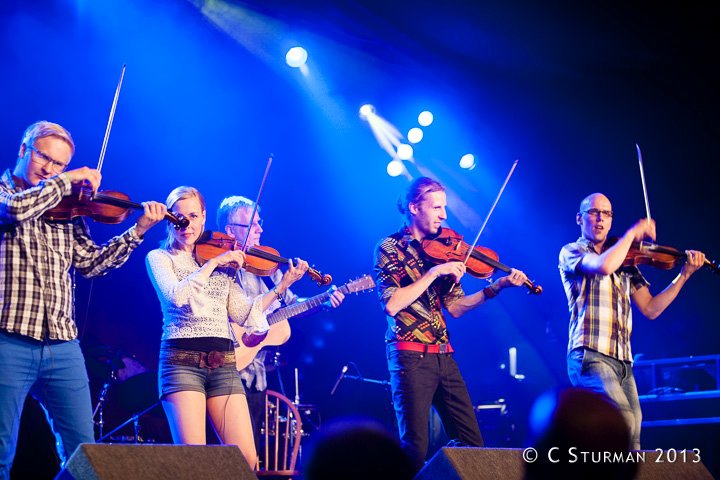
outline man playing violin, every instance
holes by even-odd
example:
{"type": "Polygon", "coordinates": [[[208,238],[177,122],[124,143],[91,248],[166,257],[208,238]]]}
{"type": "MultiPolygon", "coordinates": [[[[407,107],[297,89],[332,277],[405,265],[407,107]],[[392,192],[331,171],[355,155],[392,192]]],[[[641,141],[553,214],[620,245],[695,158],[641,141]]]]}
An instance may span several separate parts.
{"type": "MultiPolygon", "coordinates": [[[[220,230],[242,242],[247,238],[248,247],[256,247],[260,245],[261,236],[264,231],[259,206],[252,220],[255,202],[243,196],[230,196],[222,200],[217,212],[217,225],[220,230]]],[[[262,348],[250,364],[239,372],[244,384],[253,427],[256,446],[260,452],[260,441],[265,412],[265,393],[267,389],[267,375],[265,362],[268,351],[262,348]]],[[[251,298],[273,291],[280,294],[267,313],[302,300],[290,290],[287,280],[288,271],[283,274],[279,270],[269,277],[262,277],[241,269],[238,275],[239,284],[247,296],[251,298]]],[[[344,295],[333,287],[333,292],[329,300],[329,306],[336,308],[343,302],[344,295]]],[[[290,338],[289,322],[283,321],[270,326],[270,328],[281,328],[285,335],[283,343],[290,338]]],[[[303,315],[314,313],[318,309],[311,309],[303,315]]]]}
{"type": "Polygon", "coordinates": [[[422,467],[428,448],[428,426],[431,405],[436,408],[449,438],[459,445],[482,446],[483,441],[468,391],[453,355],[443,309],[455,319],[494,297],[505,288],[523,285],[527,280],[526,274],[512,268],[510,274],[496,280],[482,290],[467,296],[459,283],[466,270],[464,263],[455,261],[434,265],[422,254],[421,241],[439,233],[442,222],[447,218],[445,188],[438,182],[426,177],[420,177],[411,183],[407,191],[398,201],[398,207],[405,219],[405,224],[401,230],[380,241],[375,250],[374,269],[381,304],[387,316],[386,350],[393,400],[403,449],[410,456],[418,470],[422,467]]]}
{"type": "Polygon", "coordinates": [[[568,355],[568,373],[572,384],[606,394],[619,407],[630,429],[632,449],[640,449],[641,410],[635,381],[632,370],[632,356],[630,342],[632,327],[631,301],[643,315],[652,320],[658,317],[676,297],[690,276],[704,264],[705,256],[702,252],[687,250],[687,260],[680,273],[665,290],[655,296],[650,295],[647,282],[636,266],[622,267],[633,242],[656,238],[656,226],[654,220],[642,219],[633,225],[611,247],[608,238],[613,216],[611,203],[604,194],[594,193],[583,199],[575,219],[581,230],[581,236],[577,241],[563,246],[559,256],[559,269],[568,300],[570,313],[568,355]]]}
{"type": "Polygon", "coordinates": [[[94,443],[94,433],[89,385],[82,354],[77,337],[78,331],[73,315],[73,268],[86,277],[101,276],[125,263],[132,251],[139,246],[146,231],[165,217],[165,206],[156,202],[144,203],[144,213],[133,227],[100,247],[92,241],[86,222],[81,218],[60,222],[47,221],[42,214],[58,204],[64,196],[69,195],[73,185],[83,185],[97,191],[101,178],[99,171],[85,167],[67,170],[75,149],[71,134],[59,124],[41,121],[28,127],[23,136],[14,171],[6,170],[0,180],[0,337],[0,479],[8,479],[15,452],[20,419],[26,395],[32,394],[44,407],[56,436],[59,457],[63,463],[80,443],[94,443]]]}

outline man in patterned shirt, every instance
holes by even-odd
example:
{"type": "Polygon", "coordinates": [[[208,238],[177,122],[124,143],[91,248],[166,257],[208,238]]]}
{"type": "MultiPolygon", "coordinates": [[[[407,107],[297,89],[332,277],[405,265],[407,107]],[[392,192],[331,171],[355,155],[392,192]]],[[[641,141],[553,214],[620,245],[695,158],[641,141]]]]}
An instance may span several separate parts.
{"type": "Polygon", "coordinates": [[[56,436],[60,459],[64,462],[80,443],[94,441],[91,402],[84,361],[77,338],[78,331],[73,316],[73,282],[70,272],[71,266],[86,277],[100,276],[122,265],[141,242],[145,232],[165,217],[165,206],[156,202],[144,203],[144,213],[132,228],[100,247],[93,242],[84,219],[56,222],[45,219],[42,214],[58,204],[64,196],[69,195],[73,186],[84,186],[96,192],[101,180],[100,171],[84,167],[66,171],[74,151],[74,144],[69,132],[58,124],[42,121],[29,126],[23,136],[14,170],[5,170],[0,180],[0,368],[0,479],[8,479],[15,452],[20,419],[25,398],[30,392],[44,407],[56,436]]]}
{"type": "Polygon", "coordinates": [[[640,449],[641,412],[636,385],[632,370],[632,354],[630,346],[632,327],[631,300],[643,315],[652,320],[658,317],[676,297],[688,278],[704,264],[706,255],[697,251],[687,251],[687,260],[680,273],[664,291],[654,297],[649,293],[648,283],[636,267],[621,267],[632,244],[649,238],[654,240],[656,233],[654,220],[640,219],[614,243],[607,241],[613,215],[611,203],[604,194],[594,193],[583,199],[575,219],[581,230],[581,236],[577,241],[563,246],[559,256],[559,269],[568,300],[570,313],[568,356],[568,373],[572,384],[605,394],[618,405],[630,428],[632,449],[640,449]]]}
{"type": "Polygon", "coordinates": [[[456,318],[494,297],[504,288],[522,285],[527,279],[524,273],[513,269],[509,275],[498,279],[482,290],[471,295],[466,295],[459,283],[466,270],[464,264],[457,261],[434,265],[426,260],[422,253],[421,244],[422,240],[440,233],[442,222],[447,218],[445,188],[438,182],[426,177],[420,177],[411,183],[406,193],[398,200],[398,208],[405,218],[405,226],[398,232],[380,241],[374,255],[374,272],[381,304],[387,316],[386,351],[394,406],[403,449],[412,459],[417,469],[421,468],[427,454],[429,417],[431,405],[437,409],[447,436],[458,444],[482,447],[483,441],[468,391],[453,355],[443,309],[456,318]]]}

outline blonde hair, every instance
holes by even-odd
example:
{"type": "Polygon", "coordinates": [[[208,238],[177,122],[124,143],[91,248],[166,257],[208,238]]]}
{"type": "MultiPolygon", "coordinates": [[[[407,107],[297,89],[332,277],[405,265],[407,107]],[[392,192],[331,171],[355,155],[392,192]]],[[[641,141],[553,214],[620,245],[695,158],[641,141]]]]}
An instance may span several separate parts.
{"type": "Polygon", "coordinates": [[[63,127],[61,125],[43,120],[36,122],[28,127],[25,131],[22,138],[20,151],[18,153],[18,157],[20,158],[22,150],[22,146],[34,146],[35,140],[42,138],[54,136],[66,142],[71,147],[71,157],[75,152],[75,145],[70,132],[63,127]]]}
{"type": "MultiPolygon", "coordinates": [[[[168,210],[170,212],[178,201],[193,198],[197,198],[203,212],[206,212],[206,205],[205,200],[201,193],[196,188],[189,186],[179,186],[170,192],[165,202],[168,210]]],[[[161,248],[168,250],[172,250],[175,248],[174,244],[175,238],[173,232],[175,226],[168,222],[167,227],[167,237],[161,244],[161,248]]]]}

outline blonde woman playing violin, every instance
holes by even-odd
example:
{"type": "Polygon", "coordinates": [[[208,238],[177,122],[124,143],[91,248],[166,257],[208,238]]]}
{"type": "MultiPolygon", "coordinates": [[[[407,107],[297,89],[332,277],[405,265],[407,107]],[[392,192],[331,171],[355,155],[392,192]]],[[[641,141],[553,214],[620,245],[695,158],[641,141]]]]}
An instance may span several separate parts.
{"type": "MultiPolygon", "coordinates": [[[[246,255],[240,250],[230,250],[200,265],[193,256],[193,247],[204,230],[206,217],[205,201],[199,191],[192,187],[182,186],[169,193],[166,203],[168,210],[189,220],[189,225],[183,229],[168,228],[168,236],[163,246],[150,252],[147,257],[148,272],[161,304],[163,315],[163,332],[161,342],[159,369],[160,398],[168,419],[174,443],[183,444],[206,444],[206,415],[222,443],[237,445],[250,466],[255,467],[257,458],[245,392],[235,365],[232,333],[229,322],[235,322],[251,334],[261,334],[269,329],[265,313],[277,299],[273,292],[251,298],[245,296],[236,281],[236,266],[243,267],[246,255]]],[[[302,277],[309,265],[301,260],[295,266],[291,261],[286,278],[285,289],[302,277]]]]}

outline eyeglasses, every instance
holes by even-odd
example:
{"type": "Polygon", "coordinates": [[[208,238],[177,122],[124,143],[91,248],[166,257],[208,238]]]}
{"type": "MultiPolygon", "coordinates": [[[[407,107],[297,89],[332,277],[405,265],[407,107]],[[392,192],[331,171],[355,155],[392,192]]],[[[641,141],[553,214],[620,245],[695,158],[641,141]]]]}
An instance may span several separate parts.
{"type": "Polygon", "coordinates": [[[28,145],[27,148],[34,152],[36,157],[31,156],[32,161],[39,165],[45,166],[49,164],[51,169],[59,173],[64,171],[67,167],[67,165],[54,159],[46,154],[40,151],[32,145],[28,145]]]}
{"type": "Polygon", "coordinates": [[[585,213],[591,216],[598,217],[596,216],[601,215],[603,219],[604,218],[612,218],[613,216],[613,211],[609,210],[604,210],[593,208],[581,212],[581,213],[585,213]]]}
{"type": "Polygon", "coordinates": [[[236,226],[244,228],[257,227],[258,227],[262,228],[263,224],[263,219],[259,219],[259,220],[255,222],[251,225],[246,224],[234,223],[229,223],[226,225],[232,226],[236,226]]]}

